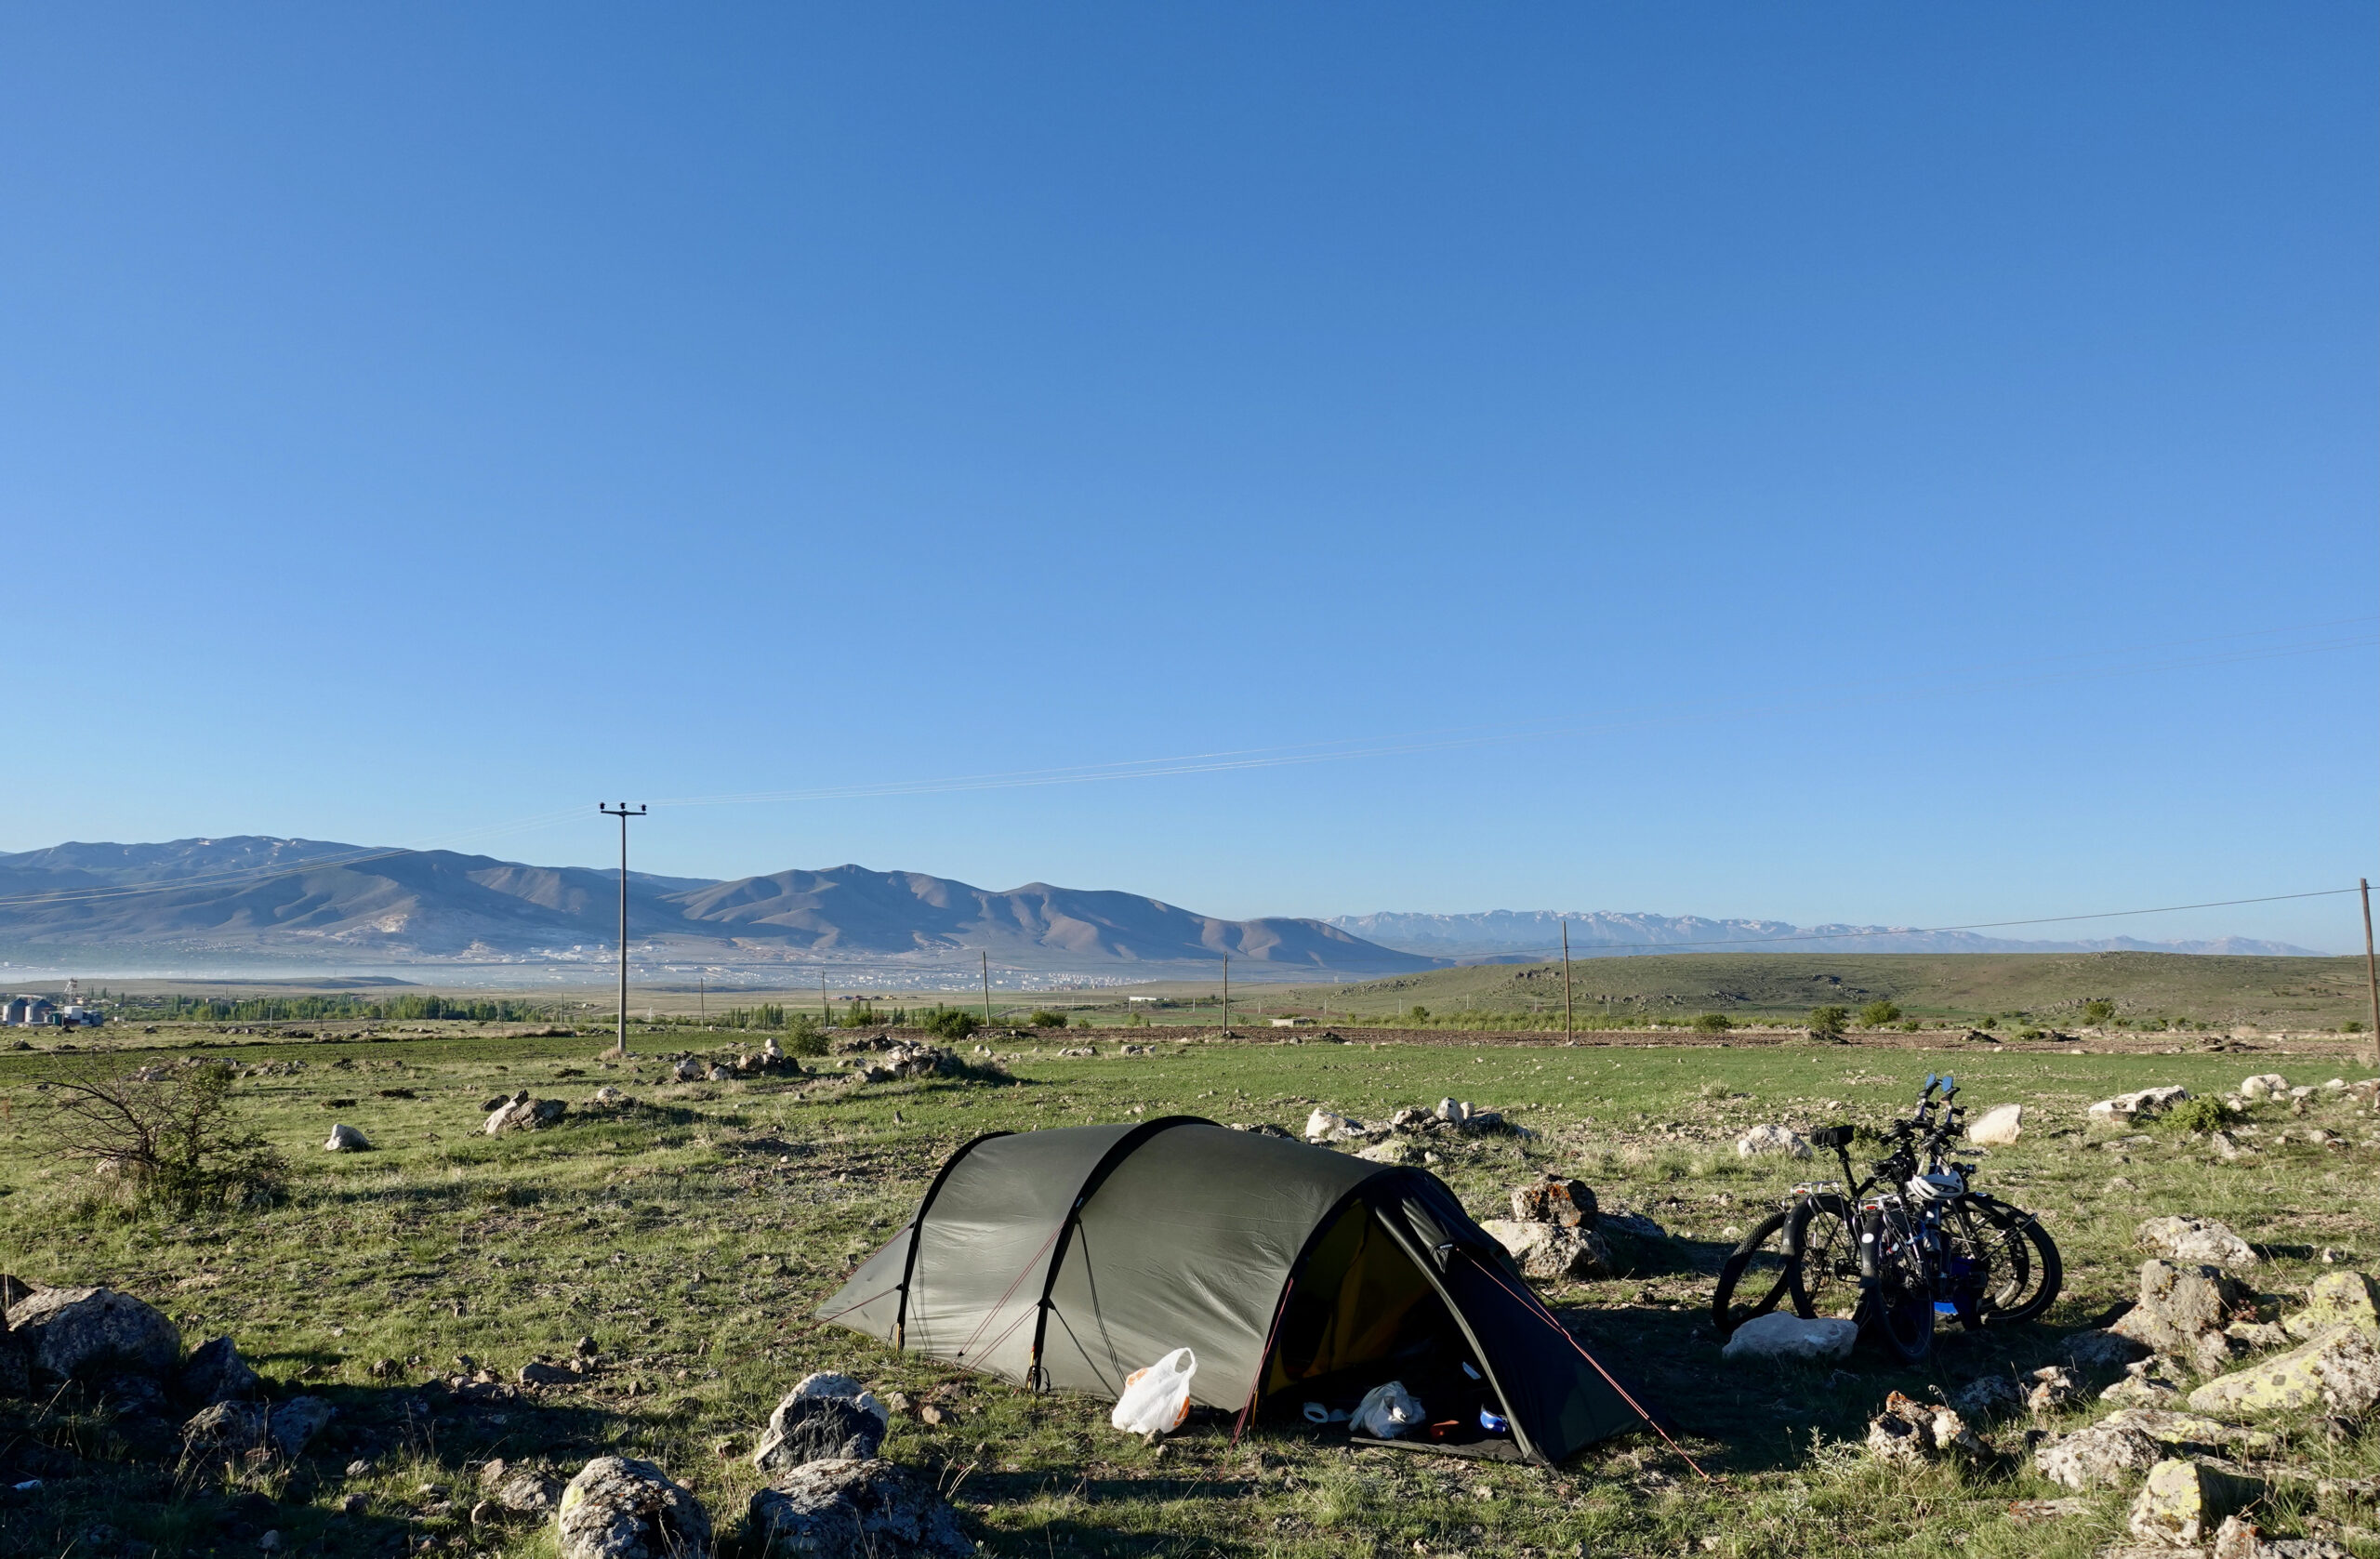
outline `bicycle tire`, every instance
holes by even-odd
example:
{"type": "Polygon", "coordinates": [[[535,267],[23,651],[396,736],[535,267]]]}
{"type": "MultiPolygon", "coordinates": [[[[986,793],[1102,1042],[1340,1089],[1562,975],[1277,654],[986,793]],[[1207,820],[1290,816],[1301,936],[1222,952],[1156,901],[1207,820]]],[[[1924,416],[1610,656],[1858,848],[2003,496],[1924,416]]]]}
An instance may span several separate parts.
{"type": "Polygon", "coordinates": [[[1803,1198],[1792,1210],[1789,1235],[1791,1292],[1797,1315],[1815,1319],[1842,1306],[1841,1294],[1857,1292],[1858,1243],[1848,1201],[1838,1194],[1819,1193],[1803,1198]]]}
{"type": "Polygon", "coordinates": [[[2011,1249],[2026,1253],[2025,1288],[1993,1307],[1986,1317],[1987,1325],[2015,1325],[2034,1319],[2047,1311],[2062,1290],[2062,1257],[2054,1239],[2036,1216],[1991,1198],[1977,1197],[1977,1203],[1985,1217],[2002,1231],[2002,1238],[2011,1249]]]}
{"type": "Polygon", "coordinates": [[[1784,1239],[1790,1214],[1782,1209],[1766,1217],[1739,1241],[1722,1267],[1712,1301],[1712,1322],[1723,1340],[1746,1321],[1774,1310],[1792,1291],[1792,1263],[1784,1239]],[[1752,1297],[1747,1304],[1737,1304],[1735,1295],[1749,1276],[1752,1297]]]}

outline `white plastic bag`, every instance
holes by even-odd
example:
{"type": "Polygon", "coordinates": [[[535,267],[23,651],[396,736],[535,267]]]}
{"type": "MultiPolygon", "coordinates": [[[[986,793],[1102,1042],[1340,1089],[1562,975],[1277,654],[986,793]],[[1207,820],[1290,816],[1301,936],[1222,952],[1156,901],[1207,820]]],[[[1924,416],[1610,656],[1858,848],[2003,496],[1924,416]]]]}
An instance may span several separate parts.
{"type": "Polygon", "coordinates": [[[1376,1439],[1394,1439],[1423,1422],[1425,1414],[1421,1404],[1397,1381],[1373,1388],[1362,1398],[1350,1422],[1355,1433],[1376,1439]]]}
{"type": "Polygon", "coordinates": [[[1152,1366],[1129,1375],[1110,1420],[1112,1426],[1117,1430],[1152,1436],[1170,1432],[1186,1421],[1190,1383],[1197,1367],[1192,1349],[1183,1348],[1171,1352],[1152,1366]]]}

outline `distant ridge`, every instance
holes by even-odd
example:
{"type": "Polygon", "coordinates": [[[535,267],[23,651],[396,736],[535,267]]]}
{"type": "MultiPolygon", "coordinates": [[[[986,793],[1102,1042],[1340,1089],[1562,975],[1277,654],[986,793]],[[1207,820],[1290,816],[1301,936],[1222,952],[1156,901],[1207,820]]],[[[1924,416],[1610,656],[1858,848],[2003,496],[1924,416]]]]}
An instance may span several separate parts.
{"type": "MultiPolygon", "coordinates": [[[[439,961],[601,962],[615,954],[617,874],[578,867],[545,867],[443,851],[390,851],[323,841],[246,836],[152,844],[73,843],[0,856],[0,947],[13,957],[76,952],[220,960],[247,957],[320,963],[439,961]]],[[[876,871],[849,864],[823,871],[792,870],[724,881],[630,874],[630,934],[640,961],[949,964],[982,953],[1007,969],[1091,974],[1147,967],[1151,975],[1234,960],[1279,971],[1383,974],[1436,967],[1443,960],[1385,949],[1320,920],[1289,918],[1232,920],[1191,912],[1144,895],[1035,884],[997,892],[921,873],[876,871]]]]}
{"type": "Polygon", "coordinates": [[[1470,961],[1513,959],[1538,960],[1557,955],[1566,918],[1573,957],[1613,957],[1696,950],[1735,953],[1761,951],[1763,943],[1775,942],[1777,951],[1845,953],[2033,953],[2122,951],[2274,957],[2321,957],[2294,945],[2234,937],[2204,941],[2151,942],[2127,937],[2074,941],[2026,941],[1988,937],[1970,932],[1834,924],[1805,928],[1779,921],[1630,913],[1495,910],[1470,914],[1380,913],[1329,918],[1328,923],[1378,945],[1422,956],[1470,961]]]}

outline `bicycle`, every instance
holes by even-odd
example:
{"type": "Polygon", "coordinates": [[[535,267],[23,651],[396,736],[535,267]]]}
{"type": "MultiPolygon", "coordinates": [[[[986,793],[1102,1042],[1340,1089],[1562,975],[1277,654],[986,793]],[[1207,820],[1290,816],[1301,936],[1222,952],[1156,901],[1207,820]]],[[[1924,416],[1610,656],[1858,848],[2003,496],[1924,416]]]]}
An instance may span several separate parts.
{"type": "Polygon", "coordinates": [[[2062,1263],[2054,1242],[2033,1215],[1971,1187],[1976,1166],[1946,1163],[1948,1145],[1964,1114],[1953,1077],[1928,1075],[1914,1116],[1893,1122],[1885,1136],[1893,1150],[1864,1179],[1854,1172],[1849,1156],[1854,1129],[1839,1125],[1812,1133],[1812,1146],[1835,1152],[1844,1180],[1797,1184],[1778,1210],[1747,1235],[1724,1264],[1713,1298],[1713,1322],[1723,1336],[1790,1298],[1796,1314],[1808,1319],[1841,1308],[1844,1295],[1857,1291],[1850,1315],[1904,1362],[1917,1363],[1930,1351],[1935,1326],[1946,1315],[1967,1328],[2020,1323],[2045,1312],[2062,1286],[2062,1263]]]}

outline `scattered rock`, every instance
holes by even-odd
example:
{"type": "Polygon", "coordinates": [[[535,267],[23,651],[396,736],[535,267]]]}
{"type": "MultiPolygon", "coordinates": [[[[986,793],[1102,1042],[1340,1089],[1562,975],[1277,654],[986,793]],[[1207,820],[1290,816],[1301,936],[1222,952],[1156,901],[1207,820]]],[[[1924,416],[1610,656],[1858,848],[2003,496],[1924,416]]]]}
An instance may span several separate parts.
{"type": "Polygon", "coordinates": [[[21,1300],[7,1311],[6,1320],[30,1353],[32,1373],[36,1380],[51,1381],[126,1370],[161,1378],[172,1373],[181,1350],[178,1331],[165,1315],[138,1299],[103,1287],[45,1288],[21,1300]]]}
{"type": "Polygon", "coordinates": [[[2323,1408],[2351,1415],[2363,1414],[2380,1401],[2380,1349],[2372,1337],[2352,1325],[2341,1325],[2292,1350],[2203,1384],[2189,1395],[2189,1406],[2200,1412],[2247,1415],[2323,1408]]]}
{"type": "Polygon", "coordinates": [[[238,1454],[265,1443],[268,1433],[268,1420],[264,1407],[252,1403],[233,1400],[212,1404],[194,1414],[182,1425],[181,1435],[186,1452],[238,1454]]]}
{"type": "Polygon", "coordinates": [[[2237,1160],[2253,1151],[2240,1143],[2228,1131],[2218,1130],[2209,1133],[2208,1143],[2218,1157],[2228,1162],[2237,1160]]]}
{"type": "Polygon", "coordinates": [[[1973,1433],[1958,1412],[1947,1407],[1921,1404],[1896,1391],[1889,1395],[1883,1410],[1871,1420],[1866,1443],[1870,1453],[1884,1461],[1901,1466],[1922,1466],[1954,1450],[1977,1459],[1990,1456],[1989,1448],[1973,1433]]]}
{"type": "Polygon", "coordinates": [[[2287,1094],[2289,1086],[2284,1077],[2278,1074],[2261,1074],[2246,1078],[2241,1086],[2239,1091],[2242,1098],[2254,1102],[2287,1094]]]}
{"type": "Polygon", "coordinates": [[[2083,1513],[2091,1508],[2093,1501],[2080,1497],[2068,1497],[2059,1499],[2014,1500],[2008,1507],[2011,1517],[2020,1523],[2060,1519],[2083,1513]]]}
{"type": "Polygon", "coordinates": [[[1319,1144],[1333,1143],[1362,1137],[1366,1132],[1360,1122],[1329,1110],[1317,1107],[1312,1111],[1305,1125],[1305,1140],[1310,1143],[1319,1144]]]}
{"type": "Polygon", "coordinates": [[[2099,1394],[2100,1401],[2113,1407],[2165,1409],[2175,1407],[2182,1401],[2182,1393],[2176,1384],[2157,1372],[2153,1362],[2144,1361],[2128,1367],[2125,1378],[2109,1386],[2099,1394]]]}
{"type": "Polygon", "coordinates": [[[2065,1356],[2078,1367],[2089,1372],[2102,1373],[2127,1367],[2153,1350],[2126,1335],[2102,1328],[2088,1328],[2069,1335],[2065,1341],[2065,1356]]]}
{"type": "Polygon", "coordinates": [[[2361,1273],[2349,1271],[2326,1274],[2307,1288],[2306,1309],[2287,1318],[2283,1328],[2291,1337],[2305,1341],[2338,1326],[2350,1326],[2380,1340],[2380,1303],[2375,1303],[2374,1287],[2371,1279],[2361,1273]]]}
{"type": "Polygon", "coordinates": [[[777,1472],[819,1460],[868,1460],[874,1459],[886,1432],[886,1420],[863,1408],[854,1399],[845,1396],[807,1396],[790,1395],[776,1408],[751,1460],[763,1472],[777,1472]]]}
{"type": "Polygon", "coordinates": [[[263,1383],[238,1353],[230,1337],[217,1337],[193,1351],[180,1367],[177,1382],[179,1393],[186,1400],[202,1405],[255,1397],[261,1393],[263,1383]]]}
{"type": "Polygon", "coordinates": [[[1805,1159],[1811,1156],[1810,1145],[1801,1135],[1781,1125],[1765,1124],[1751,1129],[1739,1136],[1735,1145],[1739,1158],[1772,1154],[1785,1154],[1796,1158],[1805,1159]]]}
{"type": "Polygon", "coordinates": [[[525,1090],[503,1103],[489,1114],[483,1128],[486,1134],[493,1136],[510,1130],[541,1129],[561,1120],[566,1113],[568,1104],[564,1101],[534,1099],[525,1090]]]}
{"type": "Polygon", "coordinates": [[[284,1456],[295,1458],[302,1454],[307,1447],[337,1416],[337,1409],[324,1398],[300,1394],[271,1408],[266,1422],[270,1438],[284,1456]]]}
{"type": "Polygon", "coordinates": [[[967,1559],[977,1552],[948,1505],[924,1478],[889,1462],[871,1459],[813,1461],[788,1470],[771,1486],[752,1495],[747,1525],[759,1553],[771,1559],[967,1559]]]}
{"type": "Polygon", "coordinates": [[[2138,1226],[2135,1242],[2176,1262],[2205,1263],[2226,1268],[2243,1268],[2257,1265],[2261,1259],[2249,1244],[2219,1221],[2188,1216],[2171,1216],[2149,1219],[2138,1226]]]}
{"type": "Polygon", "coordinates": [[[627,1102],[627,1095],[615,1086],[605,1085],[597,1089],[589,1097],[589,1103],[601,1107],[614,1106],[627,1102]]]}
{"type": "Polygon", "coordinates": [[[522,1514],[541,1515],[557,1508],[563,1487],[562,1481],[548,1473],[536,1471],[514,1471],[498,1485],[494,1499],[507,1511],[522,1514]]]}
{"type": "Polygon", "coordinates": [[[2088,1115],[2094,1121],[2117,1123],[2152,1118],[2190,1097],[2187,1090],[2179,1085],[2166,1085],[2137,1090],[2096,1103],[2089,1106],[2088,1115]]]}
{"type": "Polygon", "coordinates": [[[370,1151],[372,1145],[363,1131],[354,1126],[344,1123],[336,1123],[332,1128],[324,1147],[326,1151],[338,1152],[370,1151]]]}
{"type": "Polygon", "coordinates": [[[2262,1483],[2195,1460],[2175,1459],[2159,1461],[2152,1467],[2129,1515],[2128,1528],[2135,1537],[2149,1542],[2192,1548],[2213,1537],[2223,1519],[2248,1506],[2265,1492],[2262,1483]]]}
{"type": "Polygon", "coordinates": [[[592,1460],[565,1486],[559,1502],[559,1547],[563,1559],[675,1559],[680,1554],[701,1555],[708,1552],[712,1535],[709,1518],[694,1497],[650,1461],[609,1456],[592,1460]]]}
{"type": "Polygon", "coordinates": [[[1527,1276],[1547,1280],[1568,1278],[1592,1279],[1617,1275],[1612,1250],[1598,1229],[1566,1226],[1546,1222],[1487,1220],[1480,1225],[1512,1254],[1527,1276]]]}
{"type": "Polygon", "coordinates": [[[518,1379],[521,1383],[531,1385],[552,1385],[575,1383],[580,1379],[578,1373],[567,1367],[538,1360],[525,1365],[519,1370],[518,1379]]]}
{"type": "Polygon", "coordinates": [[[1722,1357],[1732,1360],[1752,1358],[1813,1360],[1844,1358],[1849,1354],[1858,1339],[1858,1326],[1854,1320],[1831,1318],[1805,1319],[1783,1312],[1772,1312],[1750,1319],[1735,1328],[1722,1351],[1722,1357]]]}
{"type": "Polygon", "coordinates": [[[2025,1105],[2011,1103],[1994,1107],[1974,1120],[1968,1128],[1967,1138],[1977,1144],[1992,1146],[2012,1145],[2019,1140],[2025,1105]]]}
{"type": "Polygon", "coordinates": [[[1355,1156],[1367,1161],[1395,1165],[1417,1164],[1425,1161],[1425,1151],[1419,1143],[1407,1139],[1391,1138],[1359,1148],[1355,1156]]]}
{"type": "Polygon", "coordinates": [[[2034,1419],[2048,1418],[2085,1399],[2087,1394],[2082,1379],[2067,1368],[2052,1366],[2034,1370],[2028,1378],[2034,1383],[2025,1392],[2025,1406],[2034,1419]]]}
{"type": "Polygon", "coordinates": [[[2351,1551],[2341,1545],[2324,1539],[2265,1539],[2260,1529],[2236,1514],[2227,1515],[2216,1529],[2209,1553],[2211,1559],[2352,1559],[2351,1551]]]}
{"type": "Polygon", "coordinates": [[[1599,1214],[1595,1193],[1582,1182],[1549,1173],[1541,1180],[1514,1189],[1510,1196],[1514,1221],[1547,1222],[1565,1227],[1593,1227],[1599,1214]]]}
{"type": "Polygon", "coordinates": [[[2152,1259],[2142,1265],[2138,1301],[2109,1329],[2159,1353],[2181,1359],[2205,1374],[2224,1370],[2242,1345],[2222,1329],[2235,1319],[2254,1315],[2255,1296],[2246,1286],[2213,1265],[2177,1266],[2162,1259],[2152,1259]]]}
{"type": "Polygon", "coordinates": [[[685,1058],[677,1062],[672,1068],[671,1076],[676,1082],[687,1083],[704,1080],[707,1068],[702,1064],[691,1058],[685,1058]]]}
{"type": "Polygon", "coordinates": [[[2128,1481],[2131,1473],[2157,1463],[2163,1453],[2157,1442],[2136,1429],[2105,1420],[2044,1445],[2035,1451],[2033,1461],[2036,1470],[2055,1483],[2077,1491],[2117,1486],[2128,1481]]]}
{"type": "Polygon", "coordinates": [[[2028,1397],[2027,1390],[2015,1380],[2005,1375],[1991,1375],[1979,1378],[1949,1394],[1948,1400],[1952,1408],[1972,1422],[1990,1422],[2026,1409],[2028,1397]]]}

